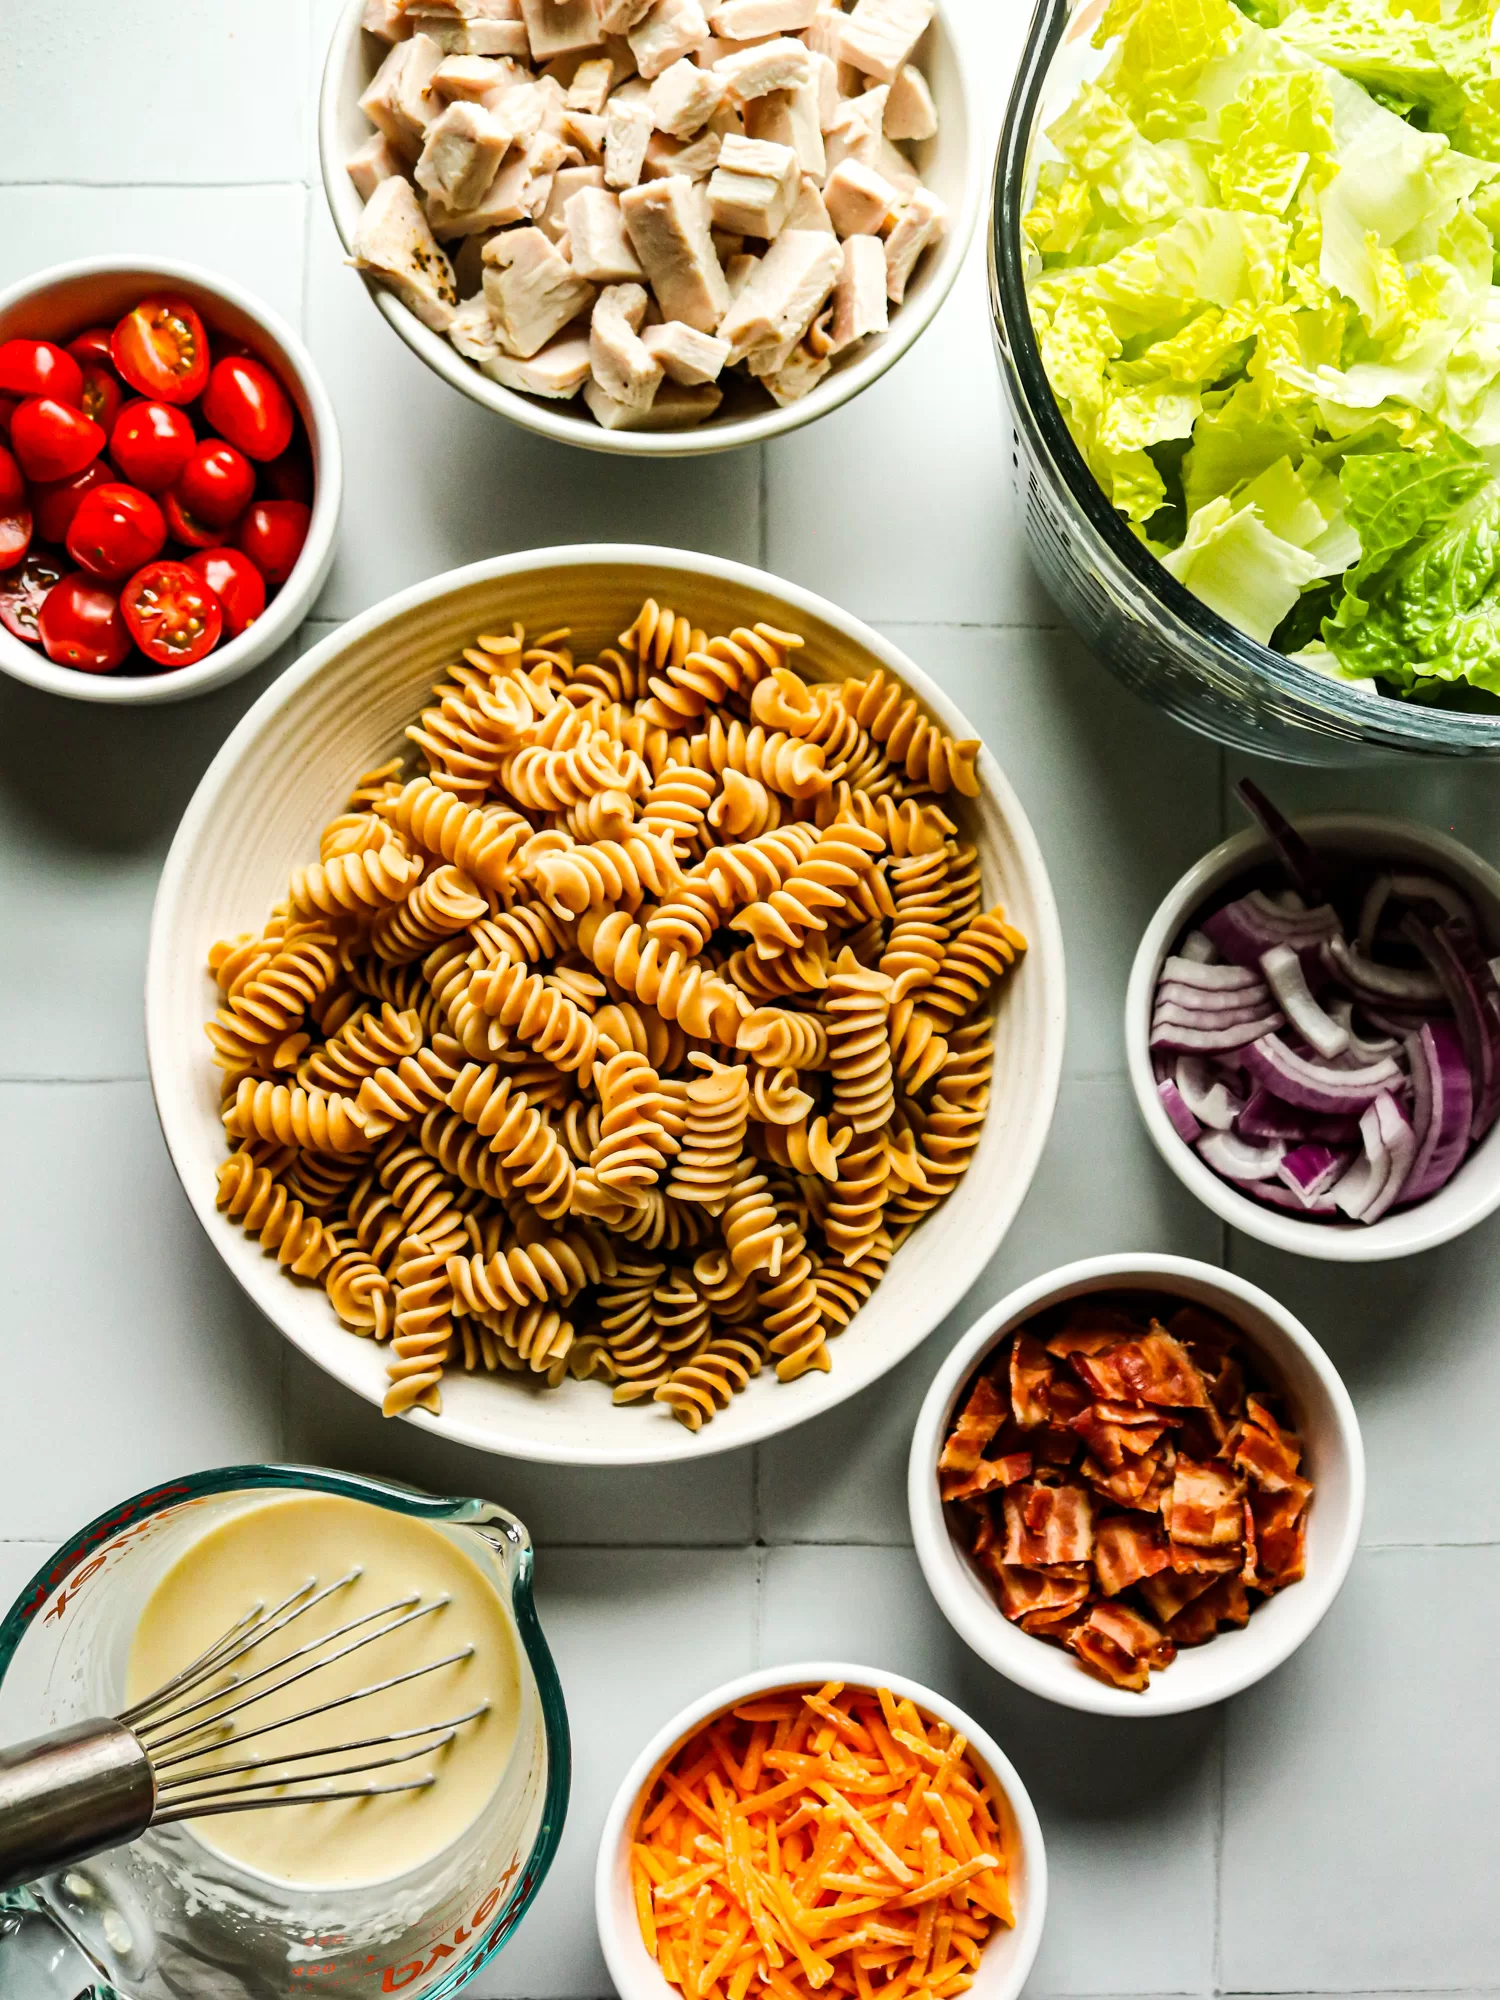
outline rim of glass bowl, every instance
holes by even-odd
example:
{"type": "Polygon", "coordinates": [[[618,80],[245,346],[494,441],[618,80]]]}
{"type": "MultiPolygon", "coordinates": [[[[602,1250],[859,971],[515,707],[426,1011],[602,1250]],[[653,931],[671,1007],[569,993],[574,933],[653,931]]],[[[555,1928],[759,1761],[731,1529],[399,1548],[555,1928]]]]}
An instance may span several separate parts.
{"type": "Polygon", "coordinates": [[[1018,425],[1081,517],[1080,527],[1155,605],[1165,637],[1189,658],[1206,649],[1216,657],[1199,670],[1253,679],[1274,695],[1317,707],[1339,734],[1368,745],[1407,752],[1500,755],[1500,719],[1370,696],[1298,665],[1247,636],[1206,606],[1162,567],[1108,502],[1076,447],[1046,378],[1028,310],[1019,224],[1031,133],[1053,56],[1076,9],[1071,0],[1037,0],[1006,113],[993,182],[989,270],[993,325],[1018,425]]]}
{"type": "Polygon", "coordinates": [[[448,2000],[503,1947],[536,1895],[556,1853],[567,1812],[571,1779],[570,1734],[559,1676],[536,1614],[533,1592],[534,1548],[526,1525],[502,1506],[480,1499],[437,1496],[372,1477],[311,1467],[271,1464],[218,1468],[165,1481],[109,1510],[68,1539],[22,1590],[0,1625],[0,1684],[33,1617],[65,1578],[105,1540],[132,1521],[145,1519],[187,1500],[244,1489],[315,1491],[376,1505],[425,1521],[494,1527],[516,1552],[512,1602],[518,1633],[536,1681],[548,1757],[547,1782],[538,1832],[516,1885],[471,1951],[436,1985],[424,1992],[423,2000],[448,2000]]]}

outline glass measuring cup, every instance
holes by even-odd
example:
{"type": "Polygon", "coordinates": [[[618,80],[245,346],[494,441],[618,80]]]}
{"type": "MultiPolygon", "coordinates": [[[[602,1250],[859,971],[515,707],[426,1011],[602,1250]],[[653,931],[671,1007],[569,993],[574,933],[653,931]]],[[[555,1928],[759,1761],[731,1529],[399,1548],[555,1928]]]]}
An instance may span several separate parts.
{"type": "Polygon", "coordinates": [[[560,1684],[533,1607],[531,1537],[516,1517],[487,1501],[436,1497],[370,1478],[295,1466],[243,1466],[187,1476],[135,1497],[83,1529],[25,1589],[0,1626],[0,1742],[15,1743],[122,1707],[133,1631],[151,1591],[192,1540],[274,1492],[329,1494],[406,1514],[449,1534],[490,1579],[511,1617],[522,1684],[515,1748],[490,1806],[455,1843],[416,1869],[369,1886],[295,1888],[254,1874],[200,1845],[183,1825],[167,1827],[0,1897],[0,1994],[27,2000],[186,2000],[279,2000],[323,1991],[362,2000],[399,1993],[411,2000],[446,2000],[504,1945],[544,1878],[562,1832],[570,1781],[569,1735],[560,1684]]]}

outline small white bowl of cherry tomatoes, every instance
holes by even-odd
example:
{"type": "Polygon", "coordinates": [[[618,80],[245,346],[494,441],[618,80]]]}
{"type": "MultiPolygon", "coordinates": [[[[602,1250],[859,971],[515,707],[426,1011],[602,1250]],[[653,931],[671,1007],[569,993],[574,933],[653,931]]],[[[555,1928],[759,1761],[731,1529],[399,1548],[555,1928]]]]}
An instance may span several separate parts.
{"type": "Polygon", "coordinates": [[[331,566],[342,487],[340,446],[331,402],[301,341],[274,313],[226,280],[191,266],[144,262],[62,265],[0,293],[0,668],[20,681],[70,698],[130,703],[170,702],[223,685],[260,663],[289,638],[307,613],[331,566]]]}

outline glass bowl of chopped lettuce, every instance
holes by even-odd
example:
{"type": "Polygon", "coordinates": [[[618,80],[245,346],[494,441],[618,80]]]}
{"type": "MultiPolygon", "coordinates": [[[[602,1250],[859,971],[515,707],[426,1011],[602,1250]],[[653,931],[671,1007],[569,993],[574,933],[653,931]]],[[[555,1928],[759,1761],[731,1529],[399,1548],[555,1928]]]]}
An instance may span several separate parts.
{"type": "Polygon", "coordinates": [[[1392,752],[1500,756],[1500,74],[1491,75],[1489,0],[1039,0],[1008,114],[996,174],[990,282],[998,352],[1017,434],[1016,464],[1031,551],[1058,602],[1120,679],[1188,725],[1220,741],[1298,762],[1341,763],[1392,752]]]}

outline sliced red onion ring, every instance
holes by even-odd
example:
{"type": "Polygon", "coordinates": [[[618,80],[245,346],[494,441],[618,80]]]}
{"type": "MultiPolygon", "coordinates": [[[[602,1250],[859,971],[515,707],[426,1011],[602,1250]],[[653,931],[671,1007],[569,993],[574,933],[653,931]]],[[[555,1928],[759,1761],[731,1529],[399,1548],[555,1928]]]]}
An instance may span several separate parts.
{"type": "Polygon", "coordinates": [[[1486,1003],[1488,965],[1473,934],[1464,926],[1449,922],[1433,930],[1410,914],[1402,927],[1408,937],[1418,946],[1441,982],[1452,1008],[1475,1089],[1470,1138],[1474,1144],[1488,1131],[1500,1109],[1500,1017],[1486,1003]]]}
{"type": "Polygon", "coordinates": [[[1392,893],[1402,901],[1410,903],[1429,903],[1441,910],[1446,918],[1460,922],[1473,932],[1478,930],[1472,905],[1453,885],[1437,877],[1423,874],[1397,873],[1391,879],[1392,893]]]}
{"type": "Polygon", "coordinates": [[[1158,976],[1160,982],[1174,982],[1208,992],[1256,988],[1263,984],[1258,969],[1236,965],[1202,963],[1180,954],[1167,957],[1158,976]]]}
{"type": "Polygon", "coordinates": [[[1277,1169],[1277,1176],[1296,1196],[1304,1207],[1313,1207],[1343,1175],[1350,1163],[1347,1151],[1336,1151],[1323,1143],[1309,1142],[1296,1147],[1282,1158],[1277,1169]]]}
{"type": "Polygon", "coordinates": [[[1341,932],[1336,910],[1326,904],[1304,912],[1288,911],[1258,889],[1204,918],[1200,926],[1231,962],[1258,969],[1261,954],[1277,944],[1288,944],[1300,949],[1311,949],[1341,932]]]}
{"type": "Polygon", "coordinates": [[[1157,988],[1157,1005],[1172,1004],[1189,1011],[1215,1015],[1247,1011],[1274,1011],[1276,1004],[1268,987],[1263,983],[1236,989],[1205,992],[1175,981],[1166,980],[1157,988]]]}
{"type": "Polygon", "coordinates": [[[1244,1049],[1245,1067],[1273,1094],[1302,1109],[1335,1115],[1364,1109],[1382,1091],[1397,1083],[1402,1076],[1398,1063],[1390,1057],[1359,1071],[1342,1070],[1299,1056],[1273,1034],[1268,1034],[1244,1049]]]}
{"type": "Polygon", "coordinates": [[[1401,1045],[1403,1038],[1387,1034],[1376,1040],[1368,1040],[1360,1037],[1353,1027],[1354,1000],[1347,998],[1331,1001],[1327,1012],[1345,1031],[1348,1037],[1348,1051],[1362,1063],[1371,1063],[1384,1056],[1394,1054],[1401,1045]]]}
{"type": "Polygon", "coordinates": [[[1349,1030],[1328,1015],[1311,994],[1299,954],[1291,946],[1279,945],[1261,954],[1261,967],[1277,1001],[1292,1025],[1325,1061],[1341,1055],[1349,1048],[1349,1030]]]}
{"type": "Polygon", "coordinates": [[[1203,1132],[1203,1128],[1184,1100],[1174,1081],[1167,1079],[1158,1083],[1158,1095],[1170,1121],[1180,1137],[1188,1144],[1194,1144],[1203,1132]]]}
{"type": "Polygon", "coordinates": [[[1404,1203],[1420,1202],[1450,1180],[1467,1155],[1473,1108],[1473,1083],[1456,1028],[1444,1020],[1429,1022],[1406,1043],[1413,1086],[1413,1125],[1417,1141],[1416,1155],[1401,1198],[1404,1203]]]}
{"type": "Polygon", "coordinates": [[[1208,965],[1216,964],[1219,959],[1218,949],[1203,931],[1195,929],[1187,934],[1179,948],[1179,957],[1193,963],[1208,965]]]}
{"type": "Polygon", "coordinates": [[[1237,1049],[1256,1041],[1283,1025],[1284,1017],[1277,1013],[1237,1025],[1211,1027],[1194,1027],[1164,1023],[1152,1027],[1150,1047],[1197,1053],[1212,1053],[1237,1049]]]}
{"type": "Polygon", "coordinates": [[[1443,987],[1435,975],[1413,968],[1387,966],[1364,956],[1350,947],[1340,935],[1325,941],[1322,948],[1325,963],[1340,981],[1361,996],[1418,1004],[1440,1002],[1443,997],[1443,987]]]}
{"type": "Polygon", "coordinates": [[[1304,1203],[1280,1182],[1274,1180],[1259,1182],[1232,1182],[1246,1195],[1262,1204],[1297,1213],[1300,1217],[1323,1216],[1333,1218],[1338,1213],[1332,1200],[1327,1194],[1310,1203],[1304,1203]]]}
{"type": "Polygon", "coordinates": [[[1256,1144],[1231,1132],[1208,1132],[1196,1142],[1196,1149],[1207,1164],[1223,1176],[1241,1182],[1269,1181],[1275,1175],[1288,1150],[1285,1142],[1277,1140],[1256,1144]]]}
{"type": "Polygon", "coordinates": [[[1177,1059],[1174,1074],[1176,1088],[1195,1119],[1201,1124],[1218,1130],[1232,1129],[1243,1106],[1243,1100],[1231,1091],[1227,1083],[1214,1077],[1211,1064],[1202,1057],[1183,1055],[1177,1059]]]}
{"type": "Polygon", "coordinates": [[[1417,1143],[1413,1128],[1391,1096],[1382,1093],[1367,1108],[1359,1121],[1365,1156],[1354,1164],[1331,1191],[1336,1206],[1356,1221],[1377,1222],[1399,1195],[1415,1158],[1417,1143]]]}
{"type": "Polygon", "coordinates": [[[1359,1143],[1357,1116],[1323,1116],[1296,1109],[1263,1088],[1257,1088],[1250,1096],[1236,1121],[1235,1129],[1249,1139],[1283,1138],[1290,1142],[1319,1141],[1333,1147],[1350,1146],[1359,1143]]]}

